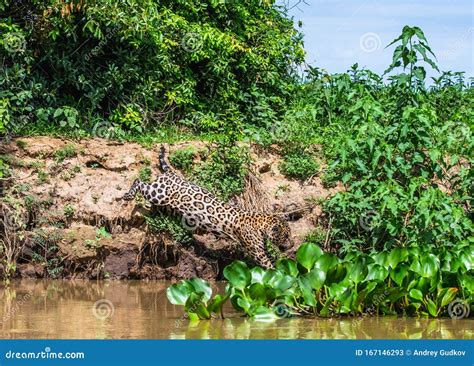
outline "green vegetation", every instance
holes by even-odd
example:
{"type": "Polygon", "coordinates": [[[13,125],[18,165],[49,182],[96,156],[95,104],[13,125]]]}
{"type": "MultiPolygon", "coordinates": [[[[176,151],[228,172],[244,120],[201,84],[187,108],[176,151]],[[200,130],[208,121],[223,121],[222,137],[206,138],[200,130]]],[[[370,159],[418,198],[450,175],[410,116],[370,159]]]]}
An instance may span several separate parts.
{"type": "Polygon", "coordinates": [[[125,3],[108,0],[72,4],[54,1],[23,1],[1,0],[0,5],[0,55],[2,61],[0,84],[7,87],[0,89],[0,129],[31,134],[48,133],[82,136],[89,134],[107,138],[128,138],[146,131],[160,136],[164,127],[171,129],[176,122],[195,131],[212,131],[232,117],[245,124],[267,127],[276,120],[279,111],[283,111],[295,85],[297,72],[288,66],[303,62],[302,34],[293,28],[293,22],[287,18],[282,8],[274,6],[274,1],[198,1],[178,3],[174,1],[135,0],[125,3]]]}
{"type": "Polygon", "coordinates": [[[152,181],[152,172],[150,167],[144,167],[139,170],[139,179],[144,182],[146,182],[148,183],[152,181]]]}
{"type": "MultiPolygon", "coordinates": [[[[323,178],[325,186],[334,186],[340,181],[345,189],[322,202],[327,224],[309,235],[296,254],[296,261],[289,259],[280,260],[275,269],[248,268],[245,263],[237,261],[225,268],[224,275],[228,282],[225,298],[230,300],[234,308],[254,318],[270,318],[303,315],[325,316],[375,314],[397,314],[438,317],[447,315],[449,306],[455,299],[467,310],[474,302],[474,282],[472,202],[473,94],[460,73],[443,73],[429,89],[425,85],[425,65],[438,69],[421,28],[405,27],[400,37],[394,40],[395,49],[392,63],[386,71],[389,81],[386,85],[380,76],[354,65],[348,74],[329,75],[316,68],[310,68],[307,81],[303,83],[281,123],[268,133],[259,131],[262,143],[276,143],[282,146],[285,156],[281,168],[285,174],[302,179],[313,174],[317,167],[309,169],[303,153],[318,143],[327,164],[323,178]],[[339,255],[324,252],[313,243],[329,247],[339,255]],[[399,74],[390,74],[400,68],[399,74]]],[[[175,291],[193,297],[193,304],[198,303],[199,291],[181,283],[169,288],[168,295],[171,302],[177,303],[175,291]]],[[[196,312],[189,317],[207,319],[211,312],[196,312]]],[[[203,306],[209,306],[213,298],[201,300],[203,306]]],[[[200,307],[184,308],[188,313],[200,307]]]]}
{"type": "Polygon", "coordinates": [[[190,319],[209,319],[212,312],[219,312],[224,302],[229,299],[235,309],[257,319],[269,319],[302,315],[329,316],[375,314],[391,315],[398,314],[437,317],[447,314],[449,304],[458,297],[468,304],[474,301],[474,282],[472,276],[467,273],[474,263],[474,256],[468,245],[458,245],[454,253],[445,247],[435,250],[416,247],[401,248],[369,254],[358,252],[352,252],[341,258],[329,253],[325,253],[316,245],[309,243],[302,244],[296,254],[296,261],[289,259],[283,259],[278,262],[275,269],[249,268],[244,262],[236,261],[224,269],[224,275],[228,282],[225,296],[217,295],[211,299],[211,286],[205,281],[196,279],[183,281],[168,288],[167,295],[171,303],[185,306],[190,319]]]}
{"type": "Polygon", "coordinates": [[[194,148],[191,147],[183,149],[177,150],[170,154],[169,157],[170,162],[175,168],[180,170],[186,173],[190,173],[192,166],[193,168],[195,158],[197,154],[194,148]]]}
{"type": "Polygon", "coordinates": [[[192,235],[183,225],[180,217],[167,215],[160,211],[158,211],[144,217],[151,232],[158,234],[160,233],[167,232],[171,235],[176,242],[182,244],[189,244],[192,240],[192,235]]]}
{"type": "MultiPolygon", "coordinates": [[[[310,65],[302,77],[297,70],[303,59],[302,34],[294,28],[284,9],[271,1],[184,1],[131,0],[126,3],[102,0],[86,4],[31,0],[26,2],[0,0],[0,136],[44,134],[137,141],[148,147],[159,141],[198,138],[209,143],[205,150],[183,149],[172,154],[169,161],[191,179],[226,200],[243,191],[250,158],[248,143],[282,154],[281,172],[291,179],[305,180],[319,173],[325,187],[343,186],[340,192],[316,202],[322,206],[323,218],[298,251],[296,261],[281,258],[275,270],[250,269],[240,261],[225,268],[224,275],[229,282],[225,296],[212,297],[209,285],[200,279],[184,281],[167,290],[170,301],[184,306],[191,319],[208,319],[212,313],[219,313],[225,300],[251,317],[272,317],[283,309],[283,316],[310,314],[324,316],[343,314],[357,315],[369,313],[443,316],[454,298],[473,304],[473,280],[474,225],[472,220],[474,121],[472,80],[466,80],[462,72],[439,71],[436,59],[421,28],[405,26],[401,34],[388,46],[394,49],[392,61],[382,76],[355,65],[346,73],[331,74],[310,65]],[[426,67],[440,73],[428,87],[426,67]],[[319,247],[331,248],[326,254],[319,247]]],[[[150,230],[159,233],[167,230],[178,243],[188,243],[193,239],[176,218],[156,213],[146,218],[150,230]]],[[[1,193],[14,175],[15,163],[10,156],[0,156],[1,193]]],[[[0,237],[4,253],[10,247],[10,259],[18,252],[21,234],[0,237]]],[[[54,154],[57,164],[77,155],[75,146],[67,145],[54,154]]],[[[41,160],[33,163],[40,184],[50,179],[41,160]]],[[[138,174],[146,182],[152,178],[148,161],[138,174]]],[[[63,179],[70,179],[81,170],[77,166],[64,172],[63,179]]],[[[106,232],[100,232],[90,246],[98,247],[106,232]]],[[[74,208],[64,207],[64,216],[73,217],[74,208]]],[[[15,271],[15,261],[8,259],[8,273],[15,271]]],[[[60,268],[60,261],[47,265],[53,268],[60,268]]],[[[27,146],[17,139],[18,149],[27,146]]],[[[50,258],[45,249],[40,256],[50,258]]]]}
{"type": "Polygon", "coordinates": [[[75,145],[71,144],[67,144],[62,148],[57,150],[54,154],[55,159],[57,163],[63,162],[65,159],[75,157],[77,154],[75,145]]]}
{"type": "Polygon", "coordinates": [[[280,168],[281,172],[286,176],[290,178],[300,179],[303,180],[309,178],[317,173],[319,169],[319,165],[311,155],[305,154],[291,154],[285,156],[284,161],[281,163],[280,168]]]}

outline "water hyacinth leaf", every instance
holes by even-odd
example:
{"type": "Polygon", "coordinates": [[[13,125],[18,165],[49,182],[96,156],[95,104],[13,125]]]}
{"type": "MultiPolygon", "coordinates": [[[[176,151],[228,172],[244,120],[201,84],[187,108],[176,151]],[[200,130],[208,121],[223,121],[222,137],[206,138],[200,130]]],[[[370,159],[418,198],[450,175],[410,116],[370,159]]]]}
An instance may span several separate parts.
{"type": "Polygon", "coordinates": [[[421,272],[421,265],[418,259],[414,259],[412,263],[410,265],[409,269],[414,272],[418,274],[422,273],[421,272]]]}
{"type": "Polygon", "coordinates": [[[264,282],[263,277],[264,279],[265,270],[260,267],[254,267],[250,270],[251,278],[251,283],[259,283],[263,284],[264,282]]]}
{"type": "Polygon", "coordinates": [[[367,270],[367,276],[365,280],[368,281],[376,280],[380,281],[384,281],[387,276],[388,276],[389,272],[386,268],[378,264],[374,263],[368,265],[367,270]]]}
{"type": "Polygon", "coordinates": [[[438,257],[432,254],[426,254],[422,255],[420,260],[421,268],[419,274],[424,277],[431,277],[435,275],[438,271],[440,265],[438,257]]]}
{"type": "Polygon", "coordinates": [[[192,292],[194,293],[191,293],[187,301],[186,300],[185,308],[186,312],[191,313],[197,314],[200,320],[201,319],[210,319],[210,314],[205,305],[203,301],[205,294],[201,292],[196,293],[192,292]]]}
{"type": "Polygon", "coordinates": [[[392,250],[388,256],[388,263],[392,269],[396,267],[399,263],[405,260],[405,259],[408,255],[408,250],[405,248],[396,248],[392,250]]]}
{"type": "Polygon", "coordinates": [[[462,288],[466,290],[469,293],[473,294],[474,292],[474,276],[467,274],[462,274],[460,277],[460,281],[462,288]]]}
{"type": "Polygon", "coordinates": [[[329,288],[329,293],[330,297],[337,299],[339,299],[344,293],[347,290],[348,286],[341,284],[332,284],[329,288]]]}
{"type": "Polygon", "coordinates": [[[237,297],[236,301],[239,307],[245,311],[247,313],[249,312],[251,305],[251,303],[245,298],[241,297],[237,297]]]}
{"type": "Polygon", "coordinates": [[[253,311],[252,317],[256,320],[266,321],[270,321],[278,319],[279,317],[273,310],[268,308],[264,306],[260,306],[254,310],[253,311]]]}
{"type": "Polygon", "coordinates": [[[407,276],[409,272],[409,268],[408,264],[403,263],[394,268],[390,273],[390,277],[398,286],[402,286],[404,280],[407,276]]]}
{"type": "Polygon", "coordinates": [[[191,293],[193,293],[194,289],[189,283],[183,281],[176,284],[171,285],[166,291],[167,297],[170,302],[175,305],[185,305],[191,293]]]}
{"type": "Polygon", "coordinates": [[[299,273],[296,262],[290,259],[280,259],[276,264],[276,269],[277,269],[290,276],[296,277],[299,273]]]}
{"type": "Polygon", "coordinates": [[[338,283],[342,281],[346,275],[348,270],[347,268],[351,265],[347,263],[341,264],[343,263],[338,263],[338,264],[332,267],[327,271],[326,278],[326,284],[329,285],[333,283],[338,283]]]}
{"type": "Polygon", "coordinates": [[[359,258],[356,262],[351,265],[349,270],[348,277],[352,281],[357,284],[363,281],[367,275],[368,272],[367,267],[365,263],[365,258],[359,258]]]}
{"type": "Polygon", "coordinates": [[[301,291],[304,301],[307,306],[316,306],[317,302],[310,283],[308,279],[305,277],[301,277],[299,278],[298,279],[298,285],[301,291]]]}
{"type": "Polygon", "coordinates": [[[250,285],[251,277],[250,271],[245,263],[240,261],[234,261],[233,263],[224,268],[224,276],[232,285],[238,289],[243,290],[249,283],[250,285]]]}
{"type": "Polygon", "coordinates": [[[312,289],[317,290],[321,289],[323,286],[326,279],[326,275],[325,272],[318,268],[315,268],[303,276],[307,279],[312,289]]]}
{"type": "Polygon", "coordinates": [[[314,244],[310,243],[303,243],[298,249],[296,253],[296,257],[299,264],[309,271],[314,265],[317,259],[323,255],[323,251],[319,247],[314,244]]]}
{"type": "Polygon", "coordinates": [[[257,302],[262,305],[267,302],[267,294],[268,292],[266,286],[262,284],[257,283],[250,285],[250,286],[247,291],[249,296],[252,300],[257,302]]]}
{"type": "Polygon", "coordinates": [[[212,294],[212,289],[208,281],[198,278],[193,278],[189,280],[188,279],[188,283],[193,286],[195,292],[201,292],[204,294],[203,301],[206,302],[211,298],[212,294]]]}
{"type": "Polygon", "coordinates": [[[373,259],[376,264],[386,267],[388,264],[388,254],[390,253],[384,252],[380,252],[373,255],[372,256],[373,259]]]}
{"type": "Polygon", "coordinates": [[[466,250],[465,251],[461,253],[459,258],[462,264],[463,264],[466,271],[470,271],[474,269],[474,253],[472,248],[466,248],[466,250]]]}
{"type": "Polygon", "coordinates": [[[417,289],[411,289],[409,293],[409,296],[414,299],[417,300],[423,300],[423,295],[421,291],[417,289]]]}
{"type": "Polygon", "coordinates": [[[327,273],[329,269],[336,265],[338,262],[338,258],[332,254],[328,253],[325,253],[317,259],[314,265],[316,269],[317,268],[321,269],[323,272],[327,273]]]}
{"type": "Polygon", "coordinates": [[[207,307],[208,311],[211,313],[221,313],[222,309],[223,306],[228,299],[228,297],[217,294],[210,301],[207,307]]]}
{"type": "Polygon", "coordinates": [[[456,296],[458,292],[458,288],[447,288],[441,290],[438,296],[441,300],[439,302],[439,306],[442,307],[446,306],[453,301],[456,296]]]}
{"type": "Polygon", "coordinates": [[[427,303],[426,301],[428,311],[431,316],[436,317],[437,317],[438,313],[438,309],[436,305],[431,299],[427,299],[427,303]]]}

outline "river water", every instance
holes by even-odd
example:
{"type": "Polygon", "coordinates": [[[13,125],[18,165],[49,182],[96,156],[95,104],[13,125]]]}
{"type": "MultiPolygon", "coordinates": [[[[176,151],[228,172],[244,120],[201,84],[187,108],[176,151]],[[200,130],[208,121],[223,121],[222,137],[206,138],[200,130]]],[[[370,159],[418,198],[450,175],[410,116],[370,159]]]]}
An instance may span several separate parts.
{"type": "MultiPolygon", "coordinates": [[[[333,319],[311,318],[290,318],[267,322],[257,321],[243,317],[229,306],[224,309],[224,319],[213,319],[209,321],[190,322],[183,317],[183,308],[169,303],[166,297],[166,289],[171,283],[163,281],[41,281],[22,280],[12,282],[9,286],[0,288],[0,308],[2,312],[0,335],[2,339],[15,338],[61,338],[84,339],[128,338],[153,339],[340,339],[472,339],[474,335],[474,320],[433,319],[382,317],[345,318],[333,319]]],[[[218,289],[222,290],[223,285],[214,285],[218,289]]]]}

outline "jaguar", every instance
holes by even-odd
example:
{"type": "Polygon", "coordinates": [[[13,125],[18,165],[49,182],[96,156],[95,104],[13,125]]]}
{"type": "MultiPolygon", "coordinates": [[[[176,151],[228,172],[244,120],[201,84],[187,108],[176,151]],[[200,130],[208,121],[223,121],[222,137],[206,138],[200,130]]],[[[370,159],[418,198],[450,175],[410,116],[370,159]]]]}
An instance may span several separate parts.
{"type": "Polygon", "coordinates": [[[280,217],[274,215],[247,211],[222,201],[209,191],[185,179],[170,168],[165,159],[165,148],[161,145],[159,157],[159,166],[162,173],[153,182],[149,183],[136,179],[122,199],[126,201],[133,201],[138,191],[146,201],[161,208],[168,208],[182,216],[183,222],[188,229],[200,229],[234,241],[241,244],[244,255],[256,264],[265,268],[274,268],[276,258],[268,246],[268,241],[277,246],[280,250],[285,251],[291,247],[290,230],[288,223],[280,217]]]}

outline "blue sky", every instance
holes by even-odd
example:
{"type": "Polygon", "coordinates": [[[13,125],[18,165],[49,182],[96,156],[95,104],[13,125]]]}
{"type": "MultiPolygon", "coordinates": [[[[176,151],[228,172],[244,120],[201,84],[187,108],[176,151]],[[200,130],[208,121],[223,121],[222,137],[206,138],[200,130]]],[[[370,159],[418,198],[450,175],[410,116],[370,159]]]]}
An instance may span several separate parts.
{"type": "MultiPolygon", "coordinates": [[[[289,14],[294,17],[295,22],[301,20],[303,24],[302,30],[304,34],[305,48],[307,52],[306,62],[313,66],[323,68],[330,72],[344,72],[354,63],[380,73],[390,64],[393,48],[384,49],[391,41],[399,35],[404,25],[418,26],[422,28],[437,58],[437,63],[441,70],[465,71],[467,76],[474,77],[473,64],[473,2],[469,0],[436,0],[432,1],[412,0],[352,0],[306,0],[290,10],[289,14]]],[[[280,0],[294,7],[298,0],[280,0]]],[[[429,76],[436,75],[436,72],[428,72],[429,76]]]]}

